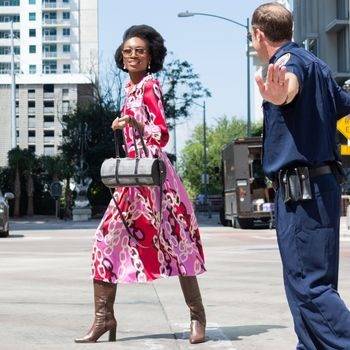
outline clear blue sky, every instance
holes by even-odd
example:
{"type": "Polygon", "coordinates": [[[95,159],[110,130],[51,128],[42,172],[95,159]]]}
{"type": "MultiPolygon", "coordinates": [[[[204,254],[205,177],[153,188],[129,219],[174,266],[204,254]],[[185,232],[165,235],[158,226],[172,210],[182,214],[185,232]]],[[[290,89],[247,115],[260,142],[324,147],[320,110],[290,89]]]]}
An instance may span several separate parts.
{"type": "MultiPolygon", "coordinates": [[[[177,18],[178,13],[187,10],[194,12],[203,12],[223,16],[245,24],[247,19],[258,5],[267,1],[251,0],[176,0],[128,1],[100,0],[99,14],[100,20],[100,54],[102,72],[104,63],[111,61],[116,47],[120,44],[122,35],[127,28],[134,24],[147,24],[152,26],[160,32],[166,41],[167,50],[174,52],[176,58],[189,61],[200,76],[203,85],[211,91],[212,97],[207,100],[207,116],[209,125],[213,123],[215,119],[223,115],[246,118],[246,52],[245,29],[228,22],[210,17],[198,16],[186,18],[177,18]]],[[[190,136],[194,126],[201,122],[201,112],[200,108],[194,108],[192,118],[178,127],[177,134],[178,152],[190,136]]],[[[168,149],[171,150],[171,144],[168,149]]]]}

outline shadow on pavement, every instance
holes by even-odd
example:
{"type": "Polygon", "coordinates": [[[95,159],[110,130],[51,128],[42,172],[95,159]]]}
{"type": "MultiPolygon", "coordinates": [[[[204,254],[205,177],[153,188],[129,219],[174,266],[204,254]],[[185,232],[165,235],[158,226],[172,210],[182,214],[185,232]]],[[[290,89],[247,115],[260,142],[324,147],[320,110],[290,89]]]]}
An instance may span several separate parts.
{"type": "Polygon", "coordinates": [[[9,234],[9,236],[7,237],[1,237],[0,240],[2,239],[6,239],[19,238],[23,238],[24,236],[25,235],[17,234],[9,234]]]}
{"type": "MultiPolygon", "coordinates": [[[[207,334],[206,341],[235,341],[242,340],[241,337],[245,337],[257,335],[267,332],[272,329],[282,329],[286,328],[285,326],[275,325],[248,325],[246,326],[226,326],[215,328],[217,327],[207,327],[206,334],[207,334]],[[220,333],[224,334],[220,338],[220,333]]],[[[175,333],[171,333],[153,334],[131,337],[126,337],[117,339],[117,341],[130,341],[150,339],[189,339],[189,332],[188,332],[175,333]]]]}
{"type": "Polygon", "coordinates": [[[99,223],[99,220],[93,219],[92,220],[83,222],[64,221],[64,220],[57,221],[51,220],[53,221],[34,221],[36,220],[28,221],[12,221],[10,224],[10,236],[21,236],[16,234],[11,234],[11,231],[23,231],[58,230],[83,229],[96,229],[99,223]]]}

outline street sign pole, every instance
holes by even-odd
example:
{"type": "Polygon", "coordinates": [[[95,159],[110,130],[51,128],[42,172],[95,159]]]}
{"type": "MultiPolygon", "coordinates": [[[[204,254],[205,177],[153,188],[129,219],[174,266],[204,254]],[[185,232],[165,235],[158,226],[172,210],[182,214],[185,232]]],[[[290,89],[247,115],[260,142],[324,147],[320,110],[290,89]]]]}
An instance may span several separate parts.
{"type": "Polygon", "coordinates": [[[59,181],[55,181],[51,183],[50,190],[51,196],[54,198],[55,202],[55,210],[56,220],[60,219],[59,218],[60,198],[62,195],[62,186],[59,181]]]}

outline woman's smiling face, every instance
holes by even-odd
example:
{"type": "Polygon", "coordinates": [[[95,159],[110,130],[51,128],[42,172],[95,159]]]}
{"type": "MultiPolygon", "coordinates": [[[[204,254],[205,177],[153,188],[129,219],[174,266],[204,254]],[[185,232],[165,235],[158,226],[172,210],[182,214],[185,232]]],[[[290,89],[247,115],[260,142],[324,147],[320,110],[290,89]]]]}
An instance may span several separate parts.
{"type": "Polygon", "coordinates": [[[150,61],[150,55],[147,42],[139,37],[133,37],[124,42],[122,53],[123,57],[123,62],[125,66],[129,73],[136,73],[140,72],[147,71],[150,61]]]}

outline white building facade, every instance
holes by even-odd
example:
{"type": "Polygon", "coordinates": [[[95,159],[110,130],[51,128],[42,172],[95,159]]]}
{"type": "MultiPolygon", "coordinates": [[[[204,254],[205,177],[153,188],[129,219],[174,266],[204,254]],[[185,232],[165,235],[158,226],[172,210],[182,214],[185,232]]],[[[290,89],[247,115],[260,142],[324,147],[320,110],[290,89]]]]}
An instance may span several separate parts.
{"type": "Polygon", "coordinates": [[[11,21],[13,25],[16,79],[16,112],[17,144],[22,148],[31,148],[37,155],[53,155],[57,153],[62,131],[61,120],[63,115],[69,113],[76,103],[92,96],[92,88],[91,83],[98,75],[98,0],[0,0],[0,166],[7,165],[7,153],[11,148],[11,77],[10,73],[11,63],[11,21]]]}

